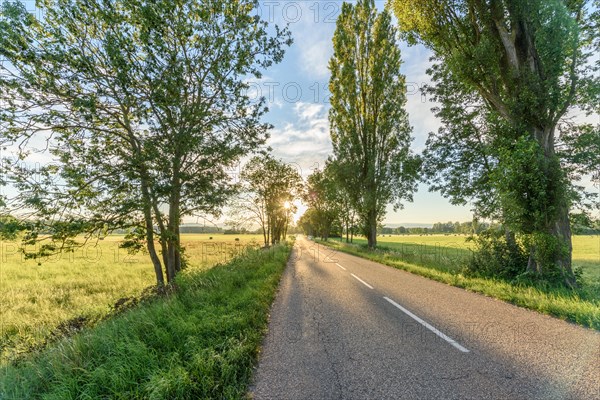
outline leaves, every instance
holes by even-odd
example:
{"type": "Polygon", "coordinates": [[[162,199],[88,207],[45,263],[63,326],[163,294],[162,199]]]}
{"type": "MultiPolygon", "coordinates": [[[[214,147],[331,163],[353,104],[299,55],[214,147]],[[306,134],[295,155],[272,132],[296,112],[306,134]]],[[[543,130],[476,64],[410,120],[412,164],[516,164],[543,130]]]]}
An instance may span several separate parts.
{"type": "MultiPolygon", "coordinates": [[[[498,219],[508,227],[537,239],[530,241],[531,255],[527,268],[540,271],[554,263],[564,272],[565,281],[572,287],[575,281],[571,269],[571,234],[569,222],[569,208],[584,197],[569,178],[575,181],[578,174],[594,172],[586,156],[569,156],[557,149],[557,134],[568,113],[576,107],[591,111],[597,108],[598,76],[590,58],[598,44],[597,13],[588,1],[535,0],[519,1],[515,0],[482,2],[473,0],[445,1],[432,0],[420,2],[394,0],[390,3],[399,21],[399,28],[405,37],[432,49],[439,64],[430,70],[437,86],[429,90],[442,105],[437,111],[445,126],[436,134],[431,134],[425,156],[425,171],[435,190],[439,190],[458,204],[472,203],[480,216],[498,219]]],[[[565,143],[575,144],[566,134],[565,143]]]]}
{"type": "Polygon", "coordinates": [[[254,103],[247,95],[248,77],[258,77],[264,69],[281,60],[285,46],[292,43],[287,28],[269,34],[266,22],[255,16],[253,0],[231,2],[223,0],[182,2],[102,1],[57,0],[41,3],[45,18],[37,20],[16,3],[5,3],[0,20],[0,54],[9,60],[7,65],[0,68],[0,91],[12,107],[0,113],[7,127],[2,133],[2,144],[17,150],[19,158],[26,159],[33,150],[33,142],[46,141],[44,153],[56,161],[54,174],[44,166],[41,170],[42,181],[35,181],[36,172],[19,169],[14,163],[6,171],[10,183],[18,188],[20,194],[9,200],[9,212],[18,213],[25,219],[45,219],[49,225],[72,218],[95,221],[70,232],[74,235],[104,226],[108,229],[143,228],[148,247],[157,233],[163,251],[174,248],[180,251],[177,232],[182,217],[199,213],[218,214],[235,187],[231,183],[226,168],[264,144],[270,125],[260,120],[266,111],[263,99],[254,103]]]}
{"type": "Polygon", "coordinates": [[[302,179],[294,167],[274,158],[268,154],[253,157],[244,167],[241,174],[243,196],[234,207],[241,214],[250,214],[250,219],[259,224],[263,232],[265,246],[278,243],[285,238],[287,227],[291,220],[291,216],[295,209],[293,201],[299,197],[302,190],[302,179]]]}
{"type": "Polygon", "coordinates": [[[391,22],[391,17],[387,11],[377,14],[372,0],[358,1],[356,7],[345,2],[338,20],[333,40],[334,54],[329,64],[331,75],[329,84],[331,107],[329,118],[331,127],[331,135],[338,182],[346,189],[353,207],[358,211],[367,230],[375,231],[378,222],[382,220],[387,204],[391,202],[397,207],[401,207],[401,200],[412,199],[419,162],[410,152],[411,130],[404,107],[406,102],[405,79],[400,73],[401,57],[396,41],[396,31],[391,22]]]}

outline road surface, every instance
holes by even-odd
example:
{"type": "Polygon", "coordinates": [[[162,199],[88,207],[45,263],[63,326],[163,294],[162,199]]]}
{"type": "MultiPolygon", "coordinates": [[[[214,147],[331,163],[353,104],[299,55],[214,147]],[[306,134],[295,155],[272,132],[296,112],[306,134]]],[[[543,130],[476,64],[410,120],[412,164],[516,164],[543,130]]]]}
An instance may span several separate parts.
{"type": "Polygon", "coordinates": [[[250,394],[256,399],[600,399],[600,333],[480,295],[469,292],[350,255],[337,252],[299,237],[281,282],[250,394]]]}

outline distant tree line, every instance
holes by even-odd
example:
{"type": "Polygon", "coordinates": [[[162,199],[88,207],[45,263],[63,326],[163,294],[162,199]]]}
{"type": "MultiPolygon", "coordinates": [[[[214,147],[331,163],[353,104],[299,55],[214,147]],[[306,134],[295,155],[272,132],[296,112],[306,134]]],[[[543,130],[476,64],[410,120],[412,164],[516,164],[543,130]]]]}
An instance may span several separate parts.
{"type": "Polygon", "coordinates": [[[492,224],[485,222],[474,221],[468,222],[436,222],[431,228],[427,227],[406,227],[402,226],[393,228],[383,226],[378,229],[378,233],[383,234],[430,234],[463,234],[467,235],[472,234],[478,234],[490,228],[492,224]]]}
{"type": "MultiPolygon", "coordinates": [[[[491,229],[502,229],[502,224],[483,222],[474,220],[470,222],[440,222],[436,223],[431,227],[406,227],[402,226],[396,227],[379,226],[378,230],[378,234],[385,235],[406,235],[417,234],[421,235],[434,234],[458,234],[467,235],[480,234],[491,229]]],[[[600,221],[596,221],[585,225],[573,224],[572,229],[575,234],[582,235],[596,235],[600,234],[600,221]]]]}

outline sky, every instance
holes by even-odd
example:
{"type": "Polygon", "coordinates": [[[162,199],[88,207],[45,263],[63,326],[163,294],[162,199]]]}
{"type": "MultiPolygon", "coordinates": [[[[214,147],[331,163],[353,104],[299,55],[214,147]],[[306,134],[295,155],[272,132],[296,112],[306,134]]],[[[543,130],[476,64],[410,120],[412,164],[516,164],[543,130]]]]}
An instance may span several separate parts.
{"type": "MultiPolygon", "coordinates": [[[[305,179],[315,168],[322,167],[326,159],[332,152],[327,114],[330,107],[327,88],[329,78],[328,63],[332,53],[332,41],[336,19],[341,10],[341,1],[276,1],[262,0],[258,11],[265,21],[290,28],[295,43],[287,49],[283,62],[269,68],[261,79],[251,83],[251,96],[265,96],[270,110],[264,119],[274,126],[269,143],[275,156],[296,166],[305,179]]],[[[438,130],[440,123],[430,110],[435,105],[418,90],[430,80],[426,72],[431,52],[422,46],[409,47],[400,42],[403,62],[401,72],[406,76],[407,88],[407,109],[414,136],[413,149],[417,153],[422,151],[429,132],[438,130]]],[[[384,224],[430,224],[441,221],[468,221],[473,217],[468,206],[462,207],[452,205],[438,193],[429,192],[427,185],[421,183],[412,203],[406,203],[404,209],[394,212],[390,206],[384,224]]],[[[383,10],[384,1],[376,1],[377,9],[383,10]]],[[[306,209],[300,204],[297,217],[306,209]]]]}

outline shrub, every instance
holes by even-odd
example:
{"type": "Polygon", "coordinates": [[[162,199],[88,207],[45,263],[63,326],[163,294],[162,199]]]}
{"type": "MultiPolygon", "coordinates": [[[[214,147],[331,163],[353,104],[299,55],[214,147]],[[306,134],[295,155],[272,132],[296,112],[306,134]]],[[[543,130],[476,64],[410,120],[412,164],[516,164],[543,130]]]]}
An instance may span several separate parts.
{"type": "Polygon", "coordinates": [[[508,280],[515,279],[526,271],[528,260],[528,254],[524,245],[518,241],[516,237],[511,233],[498,229],[490,229],[480,233],[478,236],[469,238],[469,240],[474,242],[476,246],[473,256],[467,265],[467,271],[475,275],[487,277],[493,277],[508,280]]]}

